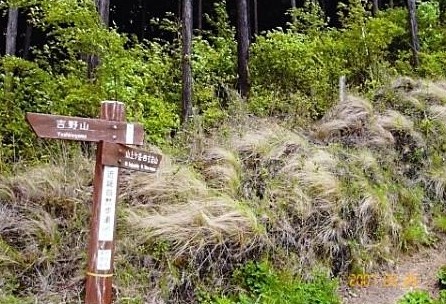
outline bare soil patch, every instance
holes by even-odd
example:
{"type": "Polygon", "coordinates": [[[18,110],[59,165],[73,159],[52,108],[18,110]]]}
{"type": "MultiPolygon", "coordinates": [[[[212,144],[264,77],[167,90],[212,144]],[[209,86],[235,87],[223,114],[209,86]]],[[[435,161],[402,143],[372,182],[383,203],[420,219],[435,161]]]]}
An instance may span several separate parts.
{"type": "Polygon", "coordinates": [[[410,291],[419,289],[426,290],[436,298],[439,290],[437,283],[436,273],[440,266],[446,264],[446,253],[445,238],[443,237],[435,247],[424,248],[413,255],[401,257],[395,266],[381,272],[366,274],[362,276],[350,276],[342,282],[340,290],[342,298],[344,304],[394,304],[406,293],[410,291]]]}

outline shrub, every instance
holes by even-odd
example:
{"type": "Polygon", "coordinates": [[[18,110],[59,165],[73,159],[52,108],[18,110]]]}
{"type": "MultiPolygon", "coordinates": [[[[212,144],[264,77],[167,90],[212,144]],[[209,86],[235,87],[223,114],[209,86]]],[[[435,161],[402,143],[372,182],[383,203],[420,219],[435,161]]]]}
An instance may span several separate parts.
{"type": "Polygon", "coordinates": [[[444,265],[440,267],[440,268],[437,272],[437,277],[439,281],[441,287],[442,285],[443,289],[446,285],[446,265],[444,265]]]}
{"type": "Polygon", "coordinates": [[[249,262],[234,272],[234,278],[239,285],[244,289],[241,293],[229,296],[217,297],[209,297],[201,303],[244,304],[262,303],[267,304],[279,303],[288,304],[296,303],[307,304],[313,303],[328,304],[333,304],[340,303],[336,293],[337,286],[336,282],[330,279],[321,271],[314,271],[312,278],[307,281],[303,281],[286,273],[280,273],[272,269],[268,263],[262,262],[249,262]]]}
{"type": "Polygon", "coordinates": [[[427,291],[413,291],[404,295],[404,297],[398,301],[398,304],[433,304],[435,303],[433,299],[432,299],[427,291]]]}

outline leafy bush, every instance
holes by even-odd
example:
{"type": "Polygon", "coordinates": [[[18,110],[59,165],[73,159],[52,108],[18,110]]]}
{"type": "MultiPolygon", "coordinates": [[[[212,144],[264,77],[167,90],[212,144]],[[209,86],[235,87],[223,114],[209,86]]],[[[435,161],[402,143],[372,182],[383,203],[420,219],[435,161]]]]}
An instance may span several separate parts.
{"type": "Polygon", "coordinates": [[[439,214],[441,215],[437,215],[433,220],[434,227],[438,229],[439,231],[446,232],[446,216],[439,214]]]}
{"type": "Polygon", "coordinates": [[[312,278],[306,282],[293,277],[286,273],[279,273],[273,270],[269,264],[265,262],[249,262],[234,272],[234,279],[237,284],[244,289],[241,293],[230,296],[216,297],[209,297],[200,303],[244,304],[265,303],[263,304],[282,303],[286,304],[297,303],[307,304],[311,303],[330,304],[340,303],[336,293],[337,286],[336,282],[330,279],[322,271],[315,271],[312,278]]]}
{"type": "Polygon", "coordinates": [[[446,286],[446,265],[443,265],[437,272],[437,277],[441,286],[444,287],[446,286]]]}
{"type": "Polygon", "coordinates": [[[432,299],[427,291],[413,291],[404,295],[404,297],[398,301],[398,304],[433,304],[435,303],[433,299],[432,299]]]}

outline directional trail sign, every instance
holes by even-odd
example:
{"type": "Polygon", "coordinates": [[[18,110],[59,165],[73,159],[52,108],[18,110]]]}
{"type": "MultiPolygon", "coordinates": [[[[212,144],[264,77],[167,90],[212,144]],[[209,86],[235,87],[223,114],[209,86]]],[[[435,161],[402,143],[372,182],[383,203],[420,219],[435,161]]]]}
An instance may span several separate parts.
{"type": "Polygon", "coordinates": [[[116,220],[116,203],[118,195],[119,171],[123,168],[151,173],[157,172],[161,159],[161,155],[134,148],[128,145],[142,145],[144,138],[143,126],[125,122],[125,108],[123,103],[115,101],[104,101],[101,105],[101,112],[100,119],[85,118],[35,113],[27,113],[26,118],[37,136],[42,138],[97,142],[97,146],[92,213],[86,277],[85,304],[112,304],[112,286],[115,224],[116,220]]]}
{"type": "Polygon", "coordinates": [[[103,165],[115,166],[128,169],[152,173],[156,172],[158,168],[161,161],[161,155],[134,148],[120,144],[108,143],[108,142],[103,144],[108,152],[103,158],[103,165]]]}
{"type": "Polygon", "coordinates": [[[133,124],[117,121],[110,121],[106,120],[64,116],[33,113],[27,113],[26,117],[34,131],[40,138],[63,139],[67,140],[86,141],[94,142],[105,141],[125,144],[142,145],[144,135],[143,127],[139,124],[133,124]]]}

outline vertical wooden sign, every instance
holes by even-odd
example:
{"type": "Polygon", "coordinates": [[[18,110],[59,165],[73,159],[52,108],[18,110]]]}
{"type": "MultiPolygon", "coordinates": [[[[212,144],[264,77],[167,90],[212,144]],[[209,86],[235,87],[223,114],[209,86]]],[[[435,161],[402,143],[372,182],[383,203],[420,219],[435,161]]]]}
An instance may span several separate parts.
{"type": "MultiPolygon", "coordinates": [[[[112,299],[112,287],[114,244],[115,218],[116,202],[118,194],[118,184],[119,168],[115,166],[107,166],[102,164],[103,155],[108,151],[104,151],[104,141],[98,143],[95,171],[92,216],[90,230],[90,239],[88,249],[88,253],[85,304],[94,304],[111,303],[112,299]]],[[[125,121],[125,111],[123,103],[115,102],[103,102],[101,105],[101,113],[100,118],[104,120],[120,122],[125,121]]]]}
{"type": "Polygon", "coordinates": [[[151,153],[131,147],[126,145],[142,145],[144,134],[141,124],[125,123],[125,107],[123,103],[114,101],[106,101],[101,103],[101,112],[100,119],[73,117],[35,113],[27,113],[26,118],[37,135],[42,138],[97,142],[97,149],[94,182],[93,201],[87,264],[85,304],[112,304],[112,280],[114,268],[113,264],[115,247],[114,240],[116,216],[116,204],[118,195],[119,171],[120,167],[150,173],[155,173],[161,160],[161,155],[151,153]]]}

